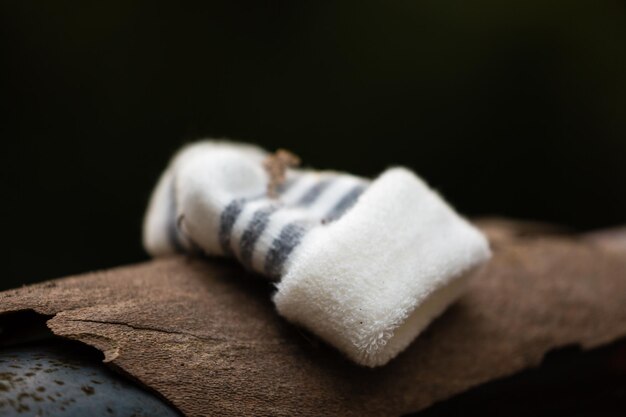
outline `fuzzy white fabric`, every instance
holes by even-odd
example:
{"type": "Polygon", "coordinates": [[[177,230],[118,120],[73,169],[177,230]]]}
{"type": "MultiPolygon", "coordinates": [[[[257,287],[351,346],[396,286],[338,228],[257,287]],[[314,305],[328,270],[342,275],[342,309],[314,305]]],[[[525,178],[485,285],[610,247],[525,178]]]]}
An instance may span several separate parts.
{"type": "Polygon", "coordinates": [[[263,167],[266,152],[253,146],[207,141],[186,147],[175,157],[157,185],[150,202],[144,225],[144,245],[152,255],[159,256],[179,251],[201,251],[209,255],[233,256],[247,267],[278,281],[274,301],[280,314],[292,322],[302,325],[336,347],[357,363],[371,367],[385,364],[408,346],[421,331],[463,292],[468,270],[487,260],[491,254],[485,237],[450,208],[443,200],[412,172],[403,168],[391,168],[372,182],[351,175],[329,171],[289,170],[286,182],[274,199],[267,196],[268,176],[263,167]]]}

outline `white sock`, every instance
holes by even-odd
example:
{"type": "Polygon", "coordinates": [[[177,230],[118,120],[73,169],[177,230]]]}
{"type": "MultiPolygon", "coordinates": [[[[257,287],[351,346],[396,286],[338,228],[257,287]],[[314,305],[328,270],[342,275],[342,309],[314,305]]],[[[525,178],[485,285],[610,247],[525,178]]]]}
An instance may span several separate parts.
{"type": "Polygon", "coordinates": [[[208,255],[233,256],[246,267],[277,281],[274,300],[280,315],[307,328],[335,346],[356,362],[370,366],[382,365],[398,354],[437,316],[462,293],[464,272],[488,259],[490,253],[485,237],[452,210],[442,199],[411,172],[403,168],[391,168],[373,181],[338,172],[289,169],[275,196],[268,196],[269,175],[262,164],[269,154],[257,147],[223,142],[205,141],[188,146],[177,154],[159,181],[150,202],[144,225],[144,246],[154,256],[201,250],[208,255]]]}

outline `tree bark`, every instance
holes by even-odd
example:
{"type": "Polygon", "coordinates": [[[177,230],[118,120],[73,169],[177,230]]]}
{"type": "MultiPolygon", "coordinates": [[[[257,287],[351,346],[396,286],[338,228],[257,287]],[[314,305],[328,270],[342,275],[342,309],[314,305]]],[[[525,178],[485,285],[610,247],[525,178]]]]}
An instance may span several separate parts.
{"type": "Polygon", "coordinates": [[[107,363],[160,393],[187,416],[231,416],[254,415],[299,416],[335,415],[350,416],[391,416],[417,411],[483,383],[538,365],[546,353],[555,348],[577,343],[586,350],[626,336],[626,230],[590,235],[572,235],[551,226],[496,220],[478,222],[492,242],[494,257],[486,266],[474,272],[468,292],[405,351],[385,367],[371,370],[355,365],[310,334],[287,323],[276,314],[271,302],[272,288],[258,277],[247,273],[233,262],[176,257],[51,281],[0,293],[0,313],[30,310],[50,317],[46,324],[58,336],[77,340],[101,350],[107,363]]]}

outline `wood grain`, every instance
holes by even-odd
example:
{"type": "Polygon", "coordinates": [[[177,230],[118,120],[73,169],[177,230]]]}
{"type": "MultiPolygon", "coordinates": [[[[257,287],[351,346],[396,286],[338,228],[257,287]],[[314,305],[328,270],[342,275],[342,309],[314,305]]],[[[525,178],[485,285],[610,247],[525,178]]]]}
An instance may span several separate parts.
{"type": "Polygon", "coordinates": [[[588,349],[626,336],[626,253],[607,249],[597,240],[563,234],[543,234],[542,229],[533,228],[533,233],[518,233],[525,228],[510,222],[480,222],[494,243],[495,256],[487,266],[475,272],[468,293],[412,344],[410,348],[386,366],[372,371],[353,364],[315,337],[285,322],[275,312],[270,300],[272,288],[259,277],[245,273],[237,265],[220,261],[177,257],[52,281],[0,293],[0,313],[29,310],[52,317],[46,324],[57,335],[81,341],[102,350],[106,362],[157,391],[188,416],[306,416],[329,415],[354,416],[391,416],[416,411],[483,383],[538,364],[547,351],[574,343],[588,349]]]}

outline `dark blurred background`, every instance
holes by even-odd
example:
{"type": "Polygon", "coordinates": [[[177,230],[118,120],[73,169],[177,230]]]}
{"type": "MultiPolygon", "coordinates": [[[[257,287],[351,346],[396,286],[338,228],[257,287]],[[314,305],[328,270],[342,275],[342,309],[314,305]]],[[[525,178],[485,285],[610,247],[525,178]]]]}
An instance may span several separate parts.
{"type": "Polygon", "coordinates": [[[0,136],[2,140],[2,232],[5,248],[0,268],[0,288],[143,260],[140,233],[142,217],[151,189],[171,154],[182,144],[201,137],[225,137],[254,142],[270,149],[282,147],[295,151],[309,165],[373,176],[391,164],[409,165],[446,196],[461,212],[474,216],[492,214],[560,223],[581,231],[626,222],[626,6],[624,0],[398,1],[323,2],[285,1],[235,1],[194,3],[126,0],[99,2],[4,0],[0,4],[0,136]]]}

